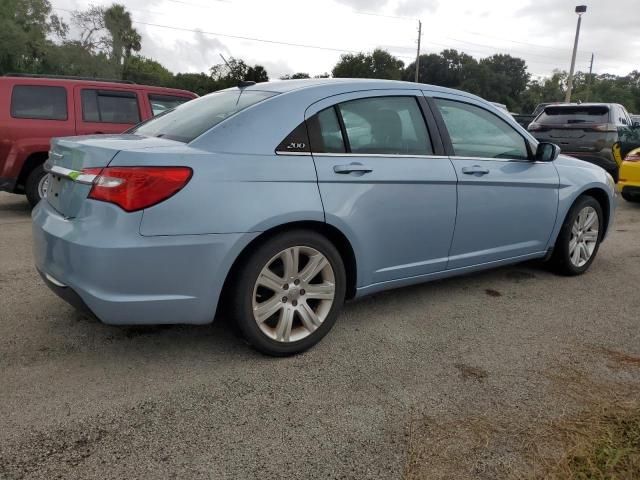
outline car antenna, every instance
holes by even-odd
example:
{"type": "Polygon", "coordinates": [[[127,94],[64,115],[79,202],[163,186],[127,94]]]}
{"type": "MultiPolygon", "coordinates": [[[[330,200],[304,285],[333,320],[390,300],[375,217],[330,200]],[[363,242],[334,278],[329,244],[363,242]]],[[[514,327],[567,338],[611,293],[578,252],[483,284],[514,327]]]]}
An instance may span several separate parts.
{"type": "MultiPolygon", "coordinates": [[[[255,81],[243,80],[239,80],[237,84],[238,89],[239,88],[243,88],[254,85],[257,83],[255,81]]],[[[231,71],[231,67],[230,65],[222,54],[221,53],[219,54],[223,61],[226,65],[229,70],[230,71],[231,71]]]]}

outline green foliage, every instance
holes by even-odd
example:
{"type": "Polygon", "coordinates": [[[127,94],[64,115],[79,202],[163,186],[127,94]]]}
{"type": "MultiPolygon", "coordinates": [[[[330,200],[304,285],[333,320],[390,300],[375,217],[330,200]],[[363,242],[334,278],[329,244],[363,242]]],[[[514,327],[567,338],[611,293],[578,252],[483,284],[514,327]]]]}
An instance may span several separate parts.
{"type": "MultiPolygon", "coordinates": [[[[72,13],[73,39],[67,25],[52,13],[51,0],[0,0],[0,74],[11,72],[69,75],[131,80],[138,83],[174,87],[192,91],[200,95],[236,85],[239,80],[268,81],[269,77],[262,65],[247,65],[242,59],[230,58],[228,62],[213,65],[208,73],[179,73],[175,75],[157,61],[139,55],[142,39],[133,25],[131,15],[122,4],[91,7],[72,13]]],[[[509,55],[499,54],[478,60],[467,54],[449,48],[438,54],[420,55],[419,82],[469,91],[489,100],[506,104],[509,110],[530,113],[538,103],[565,100],[567,72],[556,71],[549,77],[531,80],[524,60],[509,55]]],[[[572,101],[614,102],[622,104],[631,112],[640,112],[640,70],[626,76],[575,74],[572,101]]],[[[372,52],[342,55],[332,71],[334,77],[394,79],[415,80],[415,61],[404,68],[404,63],[385,50],[377,49],[372,52]]],[[[281,80],[310,78],[309,73],[300,72],[281,77],[281,80]]],[[[323,73],[313,78],[328,78],[330,73],[323,73]]]]}
{"type": "Polygon", "coordinates": [[[47,0],[1,0],[0,5],[0,74],[11,72],[25,72],[32,73],[37,72],[45,54],[51,43],[49,36],[65,37],[68,27],[56,16],[51,14],[51,3],[47,0]]]}
{"type": "Polygon", "coordinates": [[[171,83],[165,86],[187,90],[195,93],[201,96],[212,92],[221,88],[216,80],[215,80],[209,75],[205,73],[177,73],[174,77],[171,83]]]}
{"type": "Polygon", "coordinates": [[[280,76],[280,80],[301,79],[307,79],[311,78],[309,74],[307,73],[303,73],[299,72],[301,73],[296,73],[289,75],[288,74],[281,77],[280,76]]]}
{"type": "Polygon", "coordinates": [[[390,79],[400,79],[402,76],[402,71],[404,63],[384,50],[377,49],[371,54],[362,53],[354,54],[343,54],[338,62],[332,71],[333,77],[340,78],[367,78],[390,79]]]}
{"type": "Polygon", "coordinates": [[[123,74],[123,79],[132,81],[141,84],[161,86],[166,86],[172,83],[174,79],[173,73],[156,61],[139,55],[132,55],[124,65],[123,74]]]}

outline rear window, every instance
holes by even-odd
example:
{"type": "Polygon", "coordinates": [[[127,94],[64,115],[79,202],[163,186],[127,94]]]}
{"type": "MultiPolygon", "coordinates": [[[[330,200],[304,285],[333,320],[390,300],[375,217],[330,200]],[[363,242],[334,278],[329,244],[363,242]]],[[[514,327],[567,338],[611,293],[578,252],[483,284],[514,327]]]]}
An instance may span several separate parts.
{"type": "Polygon", "coordinates": [[[161,137],[187,143],[191,141],[209,129],[236,113],[250,106],[278,94],[274,92],[258,91],[239,91],[225,91],[211,94],[180,105],[174,109],[135,128],[129,132],[149,136],[161,137]]]}
{"type": "Polygon", "coordinates": [[[67,93],[65,87],[17,85],[13,89],[11,103],[11,116],[14,118],[56,120],[67,120],[67,93]]]}
{"type": "Polygon", "coordinates": [[[544,111],[536,121],[536,123],[545,124],[561,124],[584,123],[609,123],[609,108],[606,106],[549,106],[544,109],[544,111]]]}

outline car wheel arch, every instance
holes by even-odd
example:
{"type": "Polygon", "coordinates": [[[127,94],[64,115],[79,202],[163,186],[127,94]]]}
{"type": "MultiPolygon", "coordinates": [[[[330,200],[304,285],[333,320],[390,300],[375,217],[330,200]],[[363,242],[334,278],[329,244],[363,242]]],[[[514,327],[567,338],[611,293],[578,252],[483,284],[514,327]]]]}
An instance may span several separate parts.
{"type": "Polygon", "coordinates": [[[223,287],[220,299],[220,307],[224,308],[234,283],[235,277],[241,266],[258,245],[277,235],[287,231],[296,230],[309,230],[315,232],[331,241],[340,254],[344,264],[347,277],[347,284],[346,299],[354,298],[356,293],[357,277],[357,264],[355,252],[350,241],[344,233],[336,227],[327,223],[318,221],[295,221],[290,223],[280,224],[262,232],[245,246],[236,257],[228,271],[223,287]]]}
{"type": "Polygon", "coordinates": [[[48,152],[34,152],[29,155],[24,162],[17,180],[15,188],[17,193],[21,193],[24,189],[27,179],[32,171],[41,164],[45,163],[48,158],[48,152]]]}
{"type": "Polygon", "coordinates": [[[581,192],[575,199],[572,205],[582,196],[590,196],[596,200],[600,205],[604,216],[603,220],[603,224],[604,228],[602,235],[603,239],[607,233],[607,229],[609,225],[610,215],[610,202],[609,197],[605,190],[601,188],[596,187],[594,188],[590,188],[581,192]]]}

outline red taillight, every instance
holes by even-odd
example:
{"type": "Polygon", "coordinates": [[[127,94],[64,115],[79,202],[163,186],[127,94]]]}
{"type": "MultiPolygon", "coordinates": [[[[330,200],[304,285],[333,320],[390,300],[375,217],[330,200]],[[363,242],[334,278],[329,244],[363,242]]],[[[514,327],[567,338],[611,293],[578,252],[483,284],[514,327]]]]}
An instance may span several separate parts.
{"type": "Polygon", "coordinates": [[[592,125],[587,128],[589,128],[594,131],[601,132],[617,132],[617,128],[615,124],[600,124],[592,125]]]}
{"type": "Polygon", "coordinates": [[[163,201],[175,194],[187,184],[193,174],[190,167],[107,167],[102,169],[89,168],[82,171],[84,173],[97,175],[87,198],[116,204],[126,211],[131,212],[150,207],[163,201]]]}

